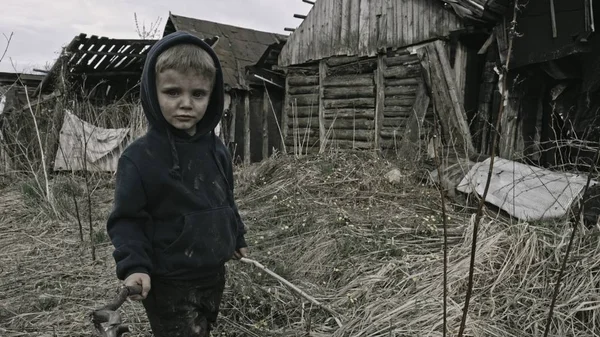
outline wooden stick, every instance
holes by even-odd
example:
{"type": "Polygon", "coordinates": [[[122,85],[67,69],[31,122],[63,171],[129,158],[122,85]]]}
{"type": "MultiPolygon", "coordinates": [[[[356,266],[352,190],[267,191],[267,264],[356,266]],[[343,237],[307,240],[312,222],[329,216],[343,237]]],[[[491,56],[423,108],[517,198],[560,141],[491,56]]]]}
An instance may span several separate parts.
{"type": "Polygon", "coordinates": [[[550,8],[551,14],[552,26],[553,38],[556,38],[557,36],[557,27],[556,20],[555,9],[554,0],[550,0],[550,8]]]}
{"type": "Polygon", "coordinates": [[[246,258],[241,258],[240,261],[249,264],[253,265],[266,273],[270,275],[293,290],[300,295],[315,305],[321,308],[331,314],[336,322],[341,329],[343,323],[336,317],[340,315],[330,308],[321,303],[314,298],[303,291],[285,279],[269,269],[257,261],[252,259],[246,258]]]}

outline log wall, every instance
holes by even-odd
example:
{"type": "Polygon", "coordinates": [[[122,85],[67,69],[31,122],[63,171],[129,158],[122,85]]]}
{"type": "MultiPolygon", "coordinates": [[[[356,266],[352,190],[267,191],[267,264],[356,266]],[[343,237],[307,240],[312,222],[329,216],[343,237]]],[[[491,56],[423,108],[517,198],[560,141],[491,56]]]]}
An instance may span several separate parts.
{"type": "MultiPolygon", "coordinates": [[[[417,54],[410,54],[405,48],[398,51],[375,57],[334,57],[300,67],[289,67],[286,81],[285,118],[285,142],[288,152],[307,153],[325,150],[330,147],[346,149],[383,149],[394,148],[406,136],[408,124],[416,123],[415,114],[417,95],[420,89],[427,96],[423,84],[421,67],[417,54]]],[[[424,140],[428,127],[428,122],[433,120],[433,112],[427,99],[425,106],[421,98],[419,106],[423,112],[418,114],[420,119],[418,124],[420,138],[424,140]]]]}

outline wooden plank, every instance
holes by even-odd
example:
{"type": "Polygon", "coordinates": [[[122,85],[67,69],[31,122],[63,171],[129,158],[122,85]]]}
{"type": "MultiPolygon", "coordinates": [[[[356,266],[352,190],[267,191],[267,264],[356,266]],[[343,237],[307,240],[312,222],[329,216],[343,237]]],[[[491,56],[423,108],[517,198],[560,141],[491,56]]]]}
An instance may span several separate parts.
{"type": "Polygon", "coordinates": [[[434,41],[434,45],[438,55],[439,65],[441,66],[445,82],[447,86],[450,99],[454,109],[454,120],[459,131],[467,151],[471,153],[475,152],[473,147],[471,135],[467,119],[466,113],[459,97],[455,79],[451,71],[450,63],[445,50],[441,41],[434,41]]]}
{"type": "Polygon", "coordinates": [[[351,10],[352,2],[347,0],[342,2],[342,7],[341,20],[342,18],[340,33],[340,37],[339,54],[346,55],[351,54],[351,38],[350,36],[351,32],[350,27],[352,23],[351,19],[351,10]]]}
{"type": "Polygon", "coordinates": [[[250,120],[250,93],[246,91],[244,94],[244,162],[248,165],[251,161],[251,140],[250,133],[251,135],[250,120]]]}
{"type": "Polygon", "coordinates": [[[421,78],[406,78],[400,79],[388,78],[390,79],[385,79],[385,85],[389,87],[392,86],[402,86],[417,85],[421,82],[421,78]]]}
{"type": "Polygon", "coordinates": [[[403,125],[401,125],[396,129],[385,129],[380,132],[380,136],[383,138],[390,139],[390,138],[394,139],[402,139],[403,132],[399,130],[403,128],[403,125]]]}
{"type": "Polygon", "coordinates": [[[319,98],[319,94],[306,94],[304,95],[291,95],[290,97],[290,101],[293,107],[294,106],[298,106],[296,107],[305,106],[317,106],[318,104],[319,98]]]}
{"type": "Polygon", "coordinates": [[[350,25],[349,42],[348,44],[351,51],[349,54],[354,54],[354,51],[358,51],[359,47],[360,35],[360,16],[361,0],[348,0],[350,3],[350,25]]]}
{"type": "Polygon", "coordinates": [[[319,76],[289,76],[285,79],[288,81],[290,87],[301,86],[319,85],[319,76]]]}
{"type": "Polygon", "coordinates": [[[386,107],[384,110],[384,120],[387,118],[391,118],[402,117],[407,118],[411,116],[412,112],[412,107],[408,106],[405,106],[401,107],[386,107]]]}
{"type": "Polygon", "coordinates": [[[289,115],[288,117],[292,118],[293,117],[318,117],[318,106],[302,106],[300,107],[293,107],[288,111],[289,115]]]}
{"type": "Polygon", "coordinates": [[[437,72],[431,63],[434,62],[430,59],[436,59],[435,49],[430,44],[416,50],[421,62],[425,80],[432,92],[432,103],[437,112],[439,121],[442,125],[442,129],[447,139],[453,138],[453,134],[451,126],[451,115],[449,111],[451,104],[444,100],[444,94],[447,90],[442,87],[443,81],[441,78],[441,72],[437,72]]]}
{"type": "Polygon", "coordinates": [[[319,90],[319,86],[317,85],[312,85],[310,86],[298,86],[290,87],[288,93],[291,95],[296,95],[313,94],[317,94],[319,90]]]}
{"type": "Polygon", "coordinates": [[[375,125],[374,120],[366,119],[343,119],[337,118],[335,119],[325,119],[325,127],[329,130],[330,128],[337,129],[348,129],[355,130],[353,129],[362,130],[373,130],[375,125]]]}
{"type": "Polygon", "coordinates": [[[369,17],[370,11],[369,4],[370,0],[361,0],[360,3],[359,27],[359,31],[358,50],[359,55],[368,55],[369,51],[369,17]]]}
{"type": "Polygon", "coordinates": [[[327,66],[325,60],[321,60],[319,70],[320,82],[319,80],[320,85],[319,100],[319,116],[318,114],[319,122],[319,138],[321,146],[320,149],[320,154],[325,150],[326,138],[326,131],[324,121],[324,113],[325,107],[324,96],[325,98],[324,91],[325,88],[323,84],[324,84],[327,72],[327,66]]]}
{"type": "Polygon", "coordinates": [[[396,0],[386,0],[386,7],[385,12],[387,17],[386,20],[386,40],[387,38],[386,46],[392,45],[397,39],[397,30],[396,26],[397,22],[395,7],[397,2],[396,0]]]}
{"type": "Polygon", "coordinates": [[[384,76],[386,79],[389,78],[399,79],[408,78],[415,78],[419,77],[421,70],[420,65],[411,65],[407,66],[398,66],[386,69],[384,76]]]}
{"type": "Polygon", "coordinates": [[[351,86],[349,87],[362,86],[369,86],[374,85],[373,76],[372,74],[368,75],[348,75],[332,76],[325,78],[324,83],[323,81],[325,87],[346,87],[351,86]]]}
{"type": "Polygon", "coordinates": [[[342,37],[342,31],[343,21],[347,20],[342,16],[344,9],[343,0],[333,0],[333,6],[332,13],[333,19],[332,23],[333,27],[333,33],[332,44],[331,55],[335,55],[340,53],[343,45],[344,45],[342,37]]]}
{"type": "Polygon", "coordinates": [[[270,105],[268,93],[265,87],[263,94],[263,100],[262,133],[262,155],[263,161],[269,157],[269,139],[268,118],[270,110],[270,105]]]}
{"type": "Polygon", "coordinates": [[[412,113],[407,123],[407,127],[404,134],[403,138],[408,140],[414,143],[418,141],[422,130],[422,126],[430,103],[430,99],[427,93],[427,88],[422,82],[419,87],[415,102],[412,108],[412,113]]]}
{"type": "Polygon", "coordinates": [[[335,57],[331,57],[326,60],[327,66],[331,68],[351,63],[353,63],[357,62],[361,59],[357,56],[333,56],[335,57]]]}
{"type": "MultiPolygon", "coordinates": [[[[286,77],[285,82],[284,102],[283,107],[282,119],[281,124],[282,132],[282,136],[285,140],[288,135],[288,121],[289,111],[291,110],[290,103],[290,96],[289,92],[290,88],[290,77],[286,77]]],[[[287,152],[285,143],[281,146],[285,155],[287,152]]]]}
{"type": "Polygon", "coordinates": [[[386,107],[393,106],[413,106],[413,105],[415,101],[415,97],[402,97],[396,96],[394,97],[389,97],[385,99],[385,105],[386,107]]]}
{"type": "Polygon", "coordinates": [[[383,130],[393,129],[398,130],[407,125],[410,117],[389,117],[384,119],[382,129],[383,130]]]}
{"type": "Polygon", "coordinates": [[[374,109],[357,109],[352,108],[348,109],[326,109],[324,115],[326,119],[340,118],[373,119],[375,118],[375,113],[374,109]]]}
{"type": "Polygon", "coordinates": [[[416,85],[412,85],[408,86],[386,86],[385,89],[385,97],[400,96],[406,96],[415,95],[417,92],[418,86],[416,85]]]}
{"type": "Polygon", "coordinates": [[[371,98],[375,97],[375,86],[361,86],[359,87],[328,87],[324,88],[324,98],[328,99],[343,98],[371,98]]]}
{"type": "Polygon", "coordinates": [[[375,72],[376,86],[377,95],[376,97],[375,120],[375,135],[377,135],[374,140],[374,145],[376,149],[380,149],[380,138],[379,136],[384,117],[383,112],[384,107],[386,98],[385,93],[384,72],[385,74],[386,68],[384,59],[384,55],[380,54],[378,57],[378,66],[375,72]]]}
{"type": "Polygon", "coordinates": [[[464,107],[465,97],[466,76],[467,60],[467,52],[466,48],[463,43],[457,42],[455,61],[453,66],[454,72],[454,77],[456,80],[456,84],[457,92],[460,104],[464,107]]]}
{"type": "Polygon", "coordinates": [[[410,54],[402,54],[402,55],[391,57],[386,58],[386,66],[391,67],[402,65],[404,65],[409,62],[414,63],[414,61],[419,61],[418,57],[416,55],[410,54]]]}
{"type": "Polygon", "coordinates": [[[329,100],[324,100],[324,109],[349,108],[375,108],[375,99],[371,98],[357,98],[355,99],[329,100]]]}
{"type": "Polygon", "coordinates": [[[235,143],[236,141],[235,137],[236,129],[236,115],[240,105],[236,100],[232,97],[230,105],[230,110],[231,118],[229,128],[229,143],[235,143]]]}
{"type": "Polygon", "coordinates": [[[373,141],[374,135],[371,130],[359,130],[337,129],[329,129],[328,132],[330,135],[331,140],[327,141],[336,140],[346,140],[367,141],[373,141]]]}
{"type": "Polygon", "coordinates": [[[317,117],[295,117],[288,120],[288,126],[294,128],[317,128],[315,127],[319,125],[319,118],[317,117]]]}

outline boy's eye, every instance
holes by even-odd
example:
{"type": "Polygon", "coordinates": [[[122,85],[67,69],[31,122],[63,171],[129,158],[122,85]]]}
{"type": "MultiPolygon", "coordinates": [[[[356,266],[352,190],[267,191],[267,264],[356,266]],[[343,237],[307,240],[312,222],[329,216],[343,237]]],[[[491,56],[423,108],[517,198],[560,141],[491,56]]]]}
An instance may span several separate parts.
{"type": "Polygon", "coordinates": [[[179,93],[179,91],[175,89],[167,89],[169,90],[165,90],[164,93],[170,96],[177,96],[179,93]]]}
{"type": "Polygon", "coordinates": [[[202,90],[203,91],[197,91],[193,92],[193,96],[197,98],[201,98],[206,96],[206,92],[202,90]]]}

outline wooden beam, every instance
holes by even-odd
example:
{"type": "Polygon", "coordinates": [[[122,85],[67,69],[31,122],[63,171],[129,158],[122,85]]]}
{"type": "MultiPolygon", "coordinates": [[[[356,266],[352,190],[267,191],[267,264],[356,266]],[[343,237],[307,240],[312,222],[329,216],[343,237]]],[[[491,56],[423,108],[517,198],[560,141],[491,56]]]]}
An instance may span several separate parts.
{"type": "Polygon", "coordinates": [[[379,53],[377,60],[377,68],[375,72],[376,92],[375,124],[374,137],[374,145],[376,150],[379,150],[381,141],[380,132],[383,124],[385,101],[385,81],[384,74],[386,70],[386,66],[384,60],[384,55],[379,53]]]}
{"type": "Polygon", "coordinates": [[[288,134],[288,129],[289,131],[288,125],[290,106],[290,78],[288,75],[285,80],[285,86],[284,99],[283,110],[281,116],[281,122],[280,126],[282,130],[282,135],[283,139],[282,148],[284,154],[287,154],[287,150],[285,142],[287,138],[288,134]]]}
{"type": "Polygon", "coordinates": [[[315,1],[307,0],[302,0],[303,2],[308,4],[315,5],[315,1]]]}
{"type": "Polygon", "coordinates": [[[269,100],[269,96],[266,88],[264,88],[263,99],[263,105],[262,128],[262,156],[263,160],[268,159],[269,155],[268,150],[269,152],[269,140],[268,119],[270,103],[269,100]]]}
{"type": "Polygon", "coordinates": [[[250,164],[251,160],[251,152],[250,154],[251,149],[250,144],[251,146],[251,141],[250,114],[250,94],[247,90],[244,94],[244,164],[250,164]]]}
{"type": "Polygon", "coordinates": [[[286,27],[285,29],[284,27],[284,31],[293,32],[295,31],[295,28],[290,28],[286,27]]]}
{"type": "Polygon", "coordinates": [[[453,106],[454,114],[453,119],[460,134],[464,145],[469,153],[474,153],[474,149],[466,114],[464,107],[457,90],[456,81],[451,71],[450,63],[443,45],[441,41],[439,40],[433,42],[438,55],[439,66],[441,66],[442,74],[446,83],[451,102],[453,106]]]}
{"type": "Polygon", "coordinates": [[[327,65],[325,60],[321,60],[319,64],[319,116],[318,114],[319,120],[319,127],[320,153],[323,153],[325,151],[326,139],[326,131],[324,119],[325,106],[324,97],[324,84],[326,76],[327,70],[327,65]]]}
{"type": "Polygon", "coordinates": [[[412,112],[408,120],[407,127],[405,131],[404,136],[402,139],[406,139],[413,143],[415,143],[419,141],[422,126],[425,119],[426,113],[430,103],[430,98],[427,93],[427,89],[424,83],[420,83],[415,102],[412,108],[412,112]]]}
{"type": "Polygon", "coordinates": [[[236,121],[236,117],[237,109],[239,108],[239,104],[236,104],[236,100],[233,95],[232,97],[231,95],[231,101],[229,109],[231,116],[231,118],[229,128],[229,141],[230,145],[235,143],[236,121]]]}
{"type": "Polygon", "coordinates": [[[294,14],[294,18],[305,19],[308,17],[306,15],[294,14]]]}

